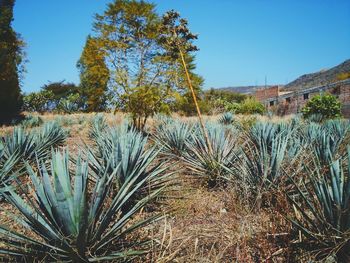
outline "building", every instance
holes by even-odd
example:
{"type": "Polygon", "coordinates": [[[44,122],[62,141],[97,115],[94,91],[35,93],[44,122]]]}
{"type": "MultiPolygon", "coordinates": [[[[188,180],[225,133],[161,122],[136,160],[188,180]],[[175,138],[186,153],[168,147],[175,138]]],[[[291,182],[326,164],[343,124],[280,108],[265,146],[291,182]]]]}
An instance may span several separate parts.
{"type": "Polygon", "coordinates": [[[275,86],[264,89],[257,90],[254,95],[254,96],[268,108],[277,110],[279,114],[292,114],[299,113],[306,104],[308,100],[312,98],[312,97],[321,93],[327,92],[337,97],[342,104],[342,112],[345,117],[350,118],[350,79],[340,81],[330,84],[322,86],[309,88],[301,91],[283,91],[280,86],[275,86]]]}

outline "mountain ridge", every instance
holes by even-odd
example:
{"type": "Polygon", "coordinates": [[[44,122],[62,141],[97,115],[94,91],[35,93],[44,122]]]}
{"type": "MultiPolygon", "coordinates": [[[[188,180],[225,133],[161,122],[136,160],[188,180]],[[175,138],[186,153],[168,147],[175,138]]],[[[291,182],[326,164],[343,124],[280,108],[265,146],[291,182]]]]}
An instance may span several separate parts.
{"type": "MultiPolygon", "coordinates": [[[[285,85],[279,85],[282,91],[298,91],[314,87],[325,85],[336,82],[340,74],[345,73],[350,73],[350,59],[348,59],[343,62],[329,69],[322,69],[319,71],[302,75],[294,80],[285,85]]],[[[276,86],[276,85],[262,85],[258,86],[235,86],[231,87],[215,88],[221,90],[226,90],[239,93],[246,94],[252,94],[257,90],[262,88],[276,86]]]]}

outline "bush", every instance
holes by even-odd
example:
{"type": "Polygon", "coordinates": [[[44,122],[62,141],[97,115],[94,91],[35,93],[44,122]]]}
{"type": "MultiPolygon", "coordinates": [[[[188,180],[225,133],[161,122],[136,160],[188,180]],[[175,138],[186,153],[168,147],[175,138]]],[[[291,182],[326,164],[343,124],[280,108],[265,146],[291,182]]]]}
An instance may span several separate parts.
{"type": "Polygon", "coordinates": [[[244,100],[237,109],[235,113],[240,114],[263,114],[266,110],[264,105],[256,99],[252,97],[251,97],[244,100]]]}
{"type": "Polygon", "coordinates": [[[324,94],[320,95],[317,95],[313,97],[312,98],[306,105],[302,110],[302,111],[304,118],[308,118],[314,115],[318,115],[321,116],[321,120],[332,119],[341,117],[341,104],[336,97],[330,94],[324,94]]]}

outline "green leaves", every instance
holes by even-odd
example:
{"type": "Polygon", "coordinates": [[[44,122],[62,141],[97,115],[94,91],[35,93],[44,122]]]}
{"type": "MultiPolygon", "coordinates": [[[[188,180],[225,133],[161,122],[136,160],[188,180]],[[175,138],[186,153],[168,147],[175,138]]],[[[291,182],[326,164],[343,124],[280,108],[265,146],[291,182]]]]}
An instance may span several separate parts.
{"type": "Polygon", "coordinates": [[[316,114],[322,116],[322,120],[337,118],[341,117],[341,104],[338,100],[337,98],[330,94],[325,93],[327,94],[317,95],[311,98],[311,100],[307,102],[306,106],[302,109],[303,115],[305,118],[309,118],[311,116],[316,114]]]}

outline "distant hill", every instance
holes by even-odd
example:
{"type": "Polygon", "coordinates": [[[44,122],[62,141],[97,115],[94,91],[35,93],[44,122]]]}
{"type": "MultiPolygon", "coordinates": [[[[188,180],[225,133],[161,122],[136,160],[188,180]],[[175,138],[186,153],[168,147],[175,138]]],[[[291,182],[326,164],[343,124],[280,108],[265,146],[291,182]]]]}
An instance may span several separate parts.
{"type": "MultiPolygon", "coordinates": [[[[342,63],[330,69],[322,70],[318,72],[303,75],[295,80],[291,82],[286,85],[279,85],[283,91],[296,91],[305,89],[324,85],[335,82],[337,81],[337,77],[342,73],[350,73],[350,58],[342,63]]],[[[218,88],[218,90],[226,90],[243,94],[253,94],[256,90],[260,89],[265,88],[265,86],[234,86],[230,87],[218,88]]],[[[274,85],[267,85],[266,87],[271,87],[274,85]]]]}
{"type": "Polygon", "coordinates": [[[303,75],[295,80],[285,85],[283,89],[286,91],[297,91],[309,88],[314,87],[325,85],[334,82],[338,81],[337,80],[338,75],[342,73],[346,73],[350,72],[350,59],[349,59],[344,62],[334,67],[327,70],[322,70],[318,72],[303,75]]]}
{"type": "MultiPolygon", "coordinates": [[[[238,93],[245,94],[251,94],[255,92],[255,91],[259,89],[266,88],[264,87],[266,86],[238,86],[234,87],[230,87],[218,88],[218,90],[224,90],[238,93]]],[[[271,87],[273,85],[268,85],[267,87],[271,87]]]]}

